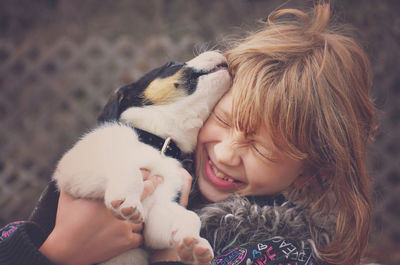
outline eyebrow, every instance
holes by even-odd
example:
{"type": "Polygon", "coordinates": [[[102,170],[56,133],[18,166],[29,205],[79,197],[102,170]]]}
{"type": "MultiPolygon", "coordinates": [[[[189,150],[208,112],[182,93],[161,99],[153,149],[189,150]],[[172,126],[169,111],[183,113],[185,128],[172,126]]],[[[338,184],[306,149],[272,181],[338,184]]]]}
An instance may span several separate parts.
{"type": "Polygon", "coordinates": [[[251,134],[250,137],[259,144],[262,145],[265,149],[269,150],[273,153],[279,153],[276,151],[279,151],[274,144],[273,145],[272,139],[265,139],[266,138],[261,136],[264,134],[254,132],[254,133],[251,134]],[[268,140],[269,143],[266,143],[267,140],[268,140]],[[259,137],[254,137],[257,136],[259,137]]]}
{"type": "Polygon", "coordinates": [[[222,114],[226,117],[228,117],[232,120],[230,121],[233,121],[232,113],[231,113],[227,110],[222,107],[220,107],[217,105],[214,110],[214,112],[216,111],[221,113],[222,114]]]}
{"type": "Polygon", "coordinates": [[[226,117],[230,117],[232,120],[232,113],[230,113],[226,110],[221,108],[220,110],[224,116],[225,114],[226,117]]]}

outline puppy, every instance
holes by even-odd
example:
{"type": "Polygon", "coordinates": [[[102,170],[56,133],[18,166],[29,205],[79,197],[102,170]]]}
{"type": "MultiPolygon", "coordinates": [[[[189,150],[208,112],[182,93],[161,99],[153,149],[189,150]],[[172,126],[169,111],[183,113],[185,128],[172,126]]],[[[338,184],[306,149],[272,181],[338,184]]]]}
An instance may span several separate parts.
{"type": "MultiPolygon", "coordinates": [[[[211,260],[213,253],[208,241],[199,236],[200,220],[196,214],[179,205],[175,200],[183,185],[183,180],[180,170],[179,153],[191,153],[195,148],[198,131],[220,98],[230,86],[231,81],[227,68],[226,59],[219,53],[210,50],[185,63],[168,63],[148,73],[135,83],[121,87],[106,105],[99,119],[101,125],[82,137],[59,161],[54,175],[59,189],[79,198],[104,199],[105,205],[118,217],[135,222],[145,222],[144,230],[145,246],[150,248],[159,249],[171,247],[171,241],[183,245],[184,239],[194,239],[196,245],[209,250],[211,260]],[[146,168],[154,175],[160,175],[165,179],[151,195],[141,202],[140,198],[143,190],[143,182],[140,168],[146,168]]],[[[113,264],[131,264],[144,265],[148,263],[146,252],[142,249],[133,249],[104,263],[108,265],[113,264]]],[[[198,263],[194,254],[195,260],[187,261],[181,256],[183,262],[198,263]]]]}

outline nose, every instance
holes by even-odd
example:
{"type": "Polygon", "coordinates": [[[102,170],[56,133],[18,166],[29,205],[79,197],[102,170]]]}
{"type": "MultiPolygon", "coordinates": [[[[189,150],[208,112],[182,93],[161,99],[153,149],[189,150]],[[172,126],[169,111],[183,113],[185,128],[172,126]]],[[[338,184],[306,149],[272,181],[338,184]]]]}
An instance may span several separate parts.
{"type": "Polygon", "coordinates": [[[223,137],[225,138],[221,141],[215,144],[214,150],[215,154],[215,159],[216,159],[218,163],[223,164],[230,166],[236,166],[240,165],[241,161],[241,152],[239,144],[237,140],[237,136],[233,135],[228,135],[230,136],[223,137]]]}

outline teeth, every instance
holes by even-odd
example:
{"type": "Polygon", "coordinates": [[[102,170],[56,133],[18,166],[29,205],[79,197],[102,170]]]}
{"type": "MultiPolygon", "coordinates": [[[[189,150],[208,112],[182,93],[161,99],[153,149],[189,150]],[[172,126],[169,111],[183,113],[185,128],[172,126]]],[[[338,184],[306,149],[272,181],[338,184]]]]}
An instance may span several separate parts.
{"type": "Polygon", "coordinates": [[[219,172],[216,168],[211,162],[209,159],[209,164],[211,167],[215,175],[219,178],[229,182],[232,183],[234,182],[234,180],[230,178],[227,178],[223,173],[219,172]]]}

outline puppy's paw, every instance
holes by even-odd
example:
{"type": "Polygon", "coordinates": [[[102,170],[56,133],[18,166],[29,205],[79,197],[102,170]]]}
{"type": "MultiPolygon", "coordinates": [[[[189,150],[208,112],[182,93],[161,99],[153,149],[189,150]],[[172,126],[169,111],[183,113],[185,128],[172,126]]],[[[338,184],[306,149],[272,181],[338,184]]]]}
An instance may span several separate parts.
{"type": "Polygon", "coordinates": [[[203,238],[187,237],[182,240],[178,242],[179,241],[174,241],[174,246],[182,262],[186,264],[204,265],[209,264],[213,257],[213,251],[208,241],[203,238]]]}
{"type": "Polygon", "coordinates": [[[105,204],[107,205],[107,206],[117,218],[125,220],[128,220],[133,223],[140,223],[144,221],[143,214],[143,210],[141,202],[138,200],[131,200],[124,198],[120,199],[109,200],[111,201],[105,204]]]}

